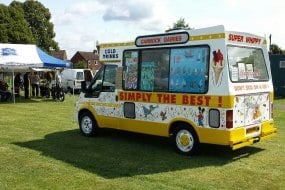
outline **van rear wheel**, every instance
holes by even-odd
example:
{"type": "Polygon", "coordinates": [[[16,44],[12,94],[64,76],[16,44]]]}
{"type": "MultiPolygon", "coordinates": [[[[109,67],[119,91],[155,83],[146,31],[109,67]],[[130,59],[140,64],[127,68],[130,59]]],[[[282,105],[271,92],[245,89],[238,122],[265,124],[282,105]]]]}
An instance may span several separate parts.
{"type": "Polygon", "coordinates": [[[96,122],[92,114],[88,112],[85,112],[81,114],[79,120],[79,125],[81,133],[85,136],[89,137],[94,136],[98,134],[98,127],[96,122]]]}
{"type": "Polygon", "coordinates": [[[186,155],[192,155],[197,152],[199,145],[199,140],[196,133],[193,128],[187,127],[182,125],[180,126],[179,126],[175,129],[173,139],[176,151],[181,154],[186,155]]]}

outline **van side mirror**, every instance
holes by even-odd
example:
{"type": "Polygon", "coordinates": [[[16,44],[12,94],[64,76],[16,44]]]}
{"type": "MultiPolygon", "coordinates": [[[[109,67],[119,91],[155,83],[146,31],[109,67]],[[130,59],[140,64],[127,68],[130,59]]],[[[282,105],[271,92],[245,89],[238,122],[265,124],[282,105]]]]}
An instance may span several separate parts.
{"type": "Polygon", "coordinates": [[[81,90],[82,92],[86,92],[86,81],[82,81],[81,84],[81,90]]]}

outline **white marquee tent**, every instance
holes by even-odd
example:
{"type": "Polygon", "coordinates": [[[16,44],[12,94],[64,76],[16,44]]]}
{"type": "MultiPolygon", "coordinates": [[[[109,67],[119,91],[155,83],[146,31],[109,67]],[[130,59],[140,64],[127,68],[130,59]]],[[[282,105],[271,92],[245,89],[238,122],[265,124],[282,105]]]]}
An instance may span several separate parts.
{"type": "Polygon", "coordinates": [[[38,67],[43,68],[41,67],[50,68],[69,68],[73,66],[70,62],[59,59],[58,59],[47,54],[35,45],[17,44],[0,44],[0,69],[3,70],[17,70],[31,68],[35,67],[38,68],[38,67]]]}
{"type": "Polygon", "coordinates": [[[13,80],[14,78],[14,72],[18,72],[22,71],[23,72],[29,70],[33,68],[70,68],[73,66],[70,62],[59,59],[58,59],[47,54],[35,45],[23,44],[1,44],[0,42],[0,72],[12,72],[13,74],[13,80]]]}

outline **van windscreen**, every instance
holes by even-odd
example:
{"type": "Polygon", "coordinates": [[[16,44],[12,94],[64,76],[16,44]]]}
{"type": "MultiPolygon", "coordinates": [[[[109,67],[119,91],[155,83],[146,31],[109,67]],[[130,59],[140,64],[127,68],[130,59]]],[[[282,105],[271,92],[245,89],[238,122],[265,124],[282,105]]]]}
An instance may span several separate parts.
{"type": "Polygon", "coordinates": [[[76,79],[79,80],[84,80],[83,72],[77,72],[76,75],[76,79]]]}
{"type": "Polygon", "coordinates": [[[263,81],[268,81],[269,77],[262,49],[247,47],[227,46],[228,57],[229,71],[230,77],[232,82],[242,82],[263,81]]]}

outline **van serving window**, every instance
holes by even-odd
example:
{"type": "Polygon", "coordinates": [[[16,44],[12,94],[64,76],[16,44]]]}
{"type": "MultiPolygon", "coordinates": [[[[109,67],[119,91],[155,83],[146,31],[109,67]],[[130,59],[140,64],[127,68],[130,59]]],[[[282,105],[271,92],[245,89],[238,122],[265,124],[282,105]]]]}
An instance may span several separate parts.
{"type": "Polygon", "coordinates": [[[267,70],[266,64],[264,58],[264,56],[261,49],[245,47],[231,46],[227,46],[228,54],[228,60],[230,77],[233,83],[234,82],[239,82],[260,81],[267,81],[269,80],[269,76],[267,70]]]}
{"type": "Polygon", "coordinates": [[[170,50],[168,49],[157,49],[155,50],[142,50],[141,56],[142,58],[141,62],[140,77],[140,89],[144,91],[168,91],[169,69],[169,54],[170,50]]]}
{"type": "Polygon", "coordinates": [[[123,71],[124,75],[123,80],[123,88],[126,90],[135,90],[137,89],[138,75],[138,51],[131,51],[129,50],[124,52],[123,61],[124,65],[124,69],[123,71]]]}
{"type": "Polygon", "coordinates": [[[125,90],[136,90],[160,92],[176,92],[199,93],[206,93],[208,89],[208,75],[210,51],[208,46],[194,46],[192,47],[166,48],[138,50],[128,50],[124,52],[123,60],[124,68],[124,73],[123,86],[125,90]],[[139,57],[141,58],[139,62],[139,57]]]}
{"type": "Polygon", "coordinates": [[[176,48],[171,50],[170,65],[170,79],[169,88],[171,92],[177,92],[200,93],[205,93],[208,89],[208,82],[209,50],[209,46],[200,46],[196,47],[176,48]]]}

